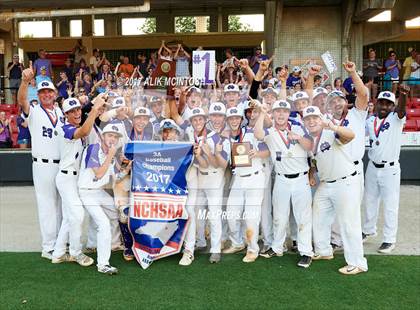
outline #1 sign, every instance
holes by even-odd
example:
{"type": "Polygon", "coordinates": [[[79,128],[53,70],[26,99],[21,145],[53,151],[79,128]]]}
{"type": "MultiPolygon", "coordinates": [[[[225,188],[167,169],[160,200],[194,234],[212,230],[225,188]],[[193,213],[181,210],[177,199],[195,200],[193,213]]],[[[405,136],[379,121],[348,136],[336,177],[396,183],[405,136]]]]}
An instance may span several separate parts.
{"type": "Polygon", "coordinates": [[[215,77],[215,53],[214,49],[209,51],[193,51],[192,59],[193,67],[192,66],[193,72],[193,76],[194,80],[200,80],[202,84],[206,85],[214,83],[215,77]]]}
{"type": "Polygon", "coordinates": [[[334,61],[333,57],[329,51],[328,51],[321,55],[321,57],[326,66],[329,73],[333,73],[333,72],[337,71],[337,67],[334,61]]]}

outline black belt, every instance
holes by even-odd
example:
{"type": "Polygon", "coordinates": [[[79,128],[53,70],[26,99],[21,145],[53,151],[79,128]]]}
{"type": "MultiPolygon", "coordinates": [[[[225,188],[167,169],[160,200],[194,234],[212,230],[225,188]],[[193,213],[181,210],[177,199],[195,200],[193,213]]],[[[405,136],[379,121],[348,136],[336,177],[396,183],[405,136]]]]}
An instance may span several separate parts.
{"type": "Polygon", "coordinates": [[[291,179],[296,178],[301,175],[305,175],[309,173],[308,172],[307,170],[306,172],[293,174],[279,174],[278,172],[278,175],[281,175],[287,178],[291,179]]]}
{"type": "Polygon", "coordinates": [[[354,164],[357,165],[359,164],[359,161],[354,161],[354,164]]]}
{"type": "MultiPolygon", "coordinates": [[[[382,164],[378,164],[372,161],[373,165],[377,168],[384,168],[386,163],[382,164]]],[[[394,166],[395,162],[391,162],[387,164],[389,164],[389,166],[394,166]]]]}
{"type": "Polygon", "coordinates": [[[61,170],[61,173],[66,174],[72,174],[76,176],[78,174],[76,173],[78,172],[74,171],[61,170]]]}
{"type": "Polygon", "coordinates": [[[210,175],[208,174],[213,173],[217,173],[217,171],[210,172],[210,173],[208,172],[203,172],[199,170],[199,173],[202,175],[210,175]]]}
{"type": "MultiPolygon", "coordinates": [[[[350,176],[354,176],[358,173],[356,171],[351,174],[351,175],[343,177],[340,179],[345,179],[350,176]]],[[[335,180],[331,181],[326,181],[326,183],[333,183],[337,181],[338,180],[335,180]]]]}
{"type": "Polygon", "coordinates": [[[46,163],[50,163],[59,164],[60,160],[52,160],[44,159],[40,159],[33,157],[33,161],[36,162],[40,161],[41,162],[46,163]]]}
{"type": "Polygon", "coordinates": [[[257,172],[245,175],[238,175],[241,177],[250,177],[252,175],[258,175],[259,173],[259,171],[255,171],[257,172]]]}

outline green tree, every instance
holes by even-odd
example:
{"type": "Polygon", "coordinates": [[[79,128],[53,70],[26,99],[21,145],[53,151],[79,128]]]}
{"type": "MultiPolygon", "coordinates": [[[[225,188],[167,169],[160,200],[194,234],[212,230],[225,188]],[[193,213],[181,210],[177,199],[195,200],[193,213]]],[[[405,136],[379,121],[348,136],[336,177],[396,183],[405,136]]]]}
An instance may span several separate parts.
{"type": "Polygon", "coordinates": [[[156,18],[146,18],[146,19],[143,25],[137,28],[146,34],[153,33],[155,33],[157,28],[156,27],[156,18]]]}
{"type": "Polygon", "coordinates": [[[194,16],[182,16],[178,17],[175,17],[175,32],[180,33],[194,33],[196,29],[196,21],[194,16]]]}
{"type": "Polygon", "coordinates": [[[240,17],[236,15],[229,15],[228,18],[228,31],[231,32],[245,32],[252,31],[251,27],[249,24],[245,24],[240,21],[240,17]]]}

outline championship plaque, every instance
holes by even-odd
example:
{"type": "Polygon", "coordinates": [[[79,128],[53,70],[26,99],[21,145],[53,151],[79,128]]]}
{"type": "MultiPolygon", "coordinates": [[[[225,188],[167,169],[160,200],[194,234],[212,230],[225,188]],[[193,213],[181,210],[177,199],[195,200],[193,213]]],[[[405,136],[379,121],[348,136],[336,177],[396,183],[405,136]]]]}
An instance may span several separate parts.
{"type": "Polygon", "coordinates": [[[233,166],[238,167],[249,167],[252,165],[251,160],[248,154],[251,149],[251,145],[250,142],[243,142],[239,143],[236,142],[232,143],[232,160],[233,166]]]}
{"type": "Polygon", "coordinates": [[[167,89],[167,95],[173,96],[173,85],[171,85],[171,81],[167,86],[166,82],[167,80],[172,81],[170,80],[175,77],[176,66],[176,62],[167,60],[159,59],[157,63],[156,67],[151,76],[151,84],[149,88],[154,89],[167,89]]]}

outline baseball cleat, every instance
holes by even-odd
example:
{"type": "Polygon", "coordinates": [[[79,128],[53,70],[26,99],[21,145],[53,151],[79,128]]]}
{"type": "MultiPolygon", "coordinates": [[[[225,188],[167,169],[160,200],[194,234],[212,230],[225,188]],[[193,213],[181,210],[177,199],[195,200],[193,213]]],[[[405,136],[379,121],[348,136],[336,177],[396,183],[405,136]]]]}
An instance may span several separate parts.
{"type": "Polygon", "coordinates": [[[53,256],[51,261],[54,265],[55,264],[66,262],[73,262],[75,261],[74,258],[67,253],[65,253],[65,254],[59,257],[58,258],[53,256]]]}
{"type": "Polygon", "coordinates": [[[243,262],[248,263],[254,262],[258,257],[258,253],[249,252],[248,251],[246,255],[242,260],[243,262]]]}
{"type": "Polygon", "coordinates": [[[355,275],[359,273],[365,272],[367,272],[358,267],[348,265],[339,269],[339,271],[341,274],[348,275],[355,275]]]}
{"type": "Polygon", "coordinates": [[[304,268],[308,268],[311,264],[312,260],[312,257],[304,255],[303,255],[297,264],[297,266],[304,268]]]}
{"type": "Polygon", "coordinates": [[[124,249],[123,254],[123,256],[124,260],[128,261],[132,261],[134,258],[134,254],[132,250],[130,249],[124,249]]]}
{"type": "Polygon", "coordinates": [[[387,243],[385,242],[381,244],[381,245],[377,251],[380,253],[386,254],[391,253],[394,248],[395,248],[395,244],[393,243],[387,243]]]}
{"type": "Polygon", "coordinates": [[[97,249],[96,251],[96,248],[88,248],[88,247],[84,249],[83,252],[83,253],[87,254],[91,254],[96,253],[97,249]]]}
{"type": "Polygon", "coordinates": [[[297,241],[294,240],[292,241],[291,252],[297,252],[298,250],[297,241]]]}
{"type": "Polygon", "coordinates": [[[72,257],[73,261],[77,262],[80,265],[84,267],[86,267],[92,265],[94,262],[94,260],[90,257],[82,253],[75,257],[72,257]]]}
{"type": "Polygon", "coordinates": [[[367,241],[369,239],[373,237],[376,237],[377,235],[376,233],[370,234],[366,234],[362,232],[362,241],[363,243],[367,241]]]}
{"type": "Polygon", "coordinates": [[[340,252],[338,251],[343,251],[343,247],[339,245],[332,243],[331,244],[333,251],[333,253],[340,252]]]}
{"type": "Polygon", "coordinates": [[[267,251],[271,248],[269,245],[263,245],[263,246],[260,252],[263,253],[267,251]]]}
{"type": "Polygon", "coordinates": [[[111,251],[114,252],[118,251],[122,251],[126,248],[122,245],[119,245],[112,247],[111,251]]]}
{"type": "Polygon", "coordinates": [[[245,249],[245,246],[241,245],[243,246],[231,246],[228,248],[224,250],[223,251],[224,254],[233,254],[241,251],[245,249]]]}
{"type": "Polygon", "coordinates": [[[271,258],[276,256],[280,257],[283,256],[283,253],[277,253],[271,248],[268,249],[268,250],[259,254],[261,256],[265,258],[271,258]]]}
{"type": "Polygon", "coordinates": [[[97,268],[98,272],[106,274],[113,275],[118,273],[118,269],[112,266],[108,265],[104,265],[102,266],[98,266],[97,268]]]}
{"type": "Polygon", "coordinates": [[[334,259],[334,256],[333,255],[329,255],[325,256],[315,254],[312,258],[312,260],[330,260],[334,259]]]}
{"type": "Polygon", "coordinates": [[[212,263],[219,263],[221,260],[221,254],[219,253],[213,253],[210,255],[209,262],[212,263]]]}
{"type": "Polygon", "coordinates": [[[52,255],[53,251],[45,252],[44,250],[41,254],[41,257],[44,258],[49,259],[47,260],[52,260],[52,255]]]}
{"type": "Polygon", "coordinates": [[[185,251],[180,261],[179,260],[179,265],[184,266],[190,266],[194,259],[194,255],[187,251],[185,251]]]}

